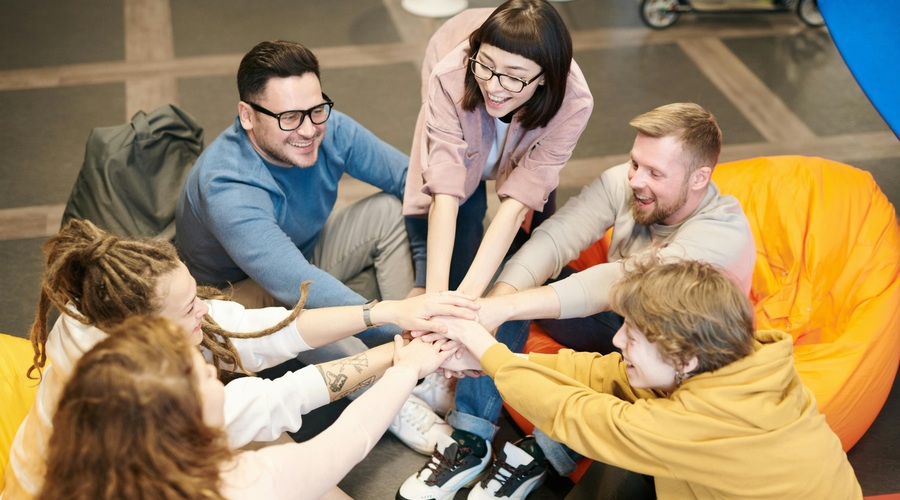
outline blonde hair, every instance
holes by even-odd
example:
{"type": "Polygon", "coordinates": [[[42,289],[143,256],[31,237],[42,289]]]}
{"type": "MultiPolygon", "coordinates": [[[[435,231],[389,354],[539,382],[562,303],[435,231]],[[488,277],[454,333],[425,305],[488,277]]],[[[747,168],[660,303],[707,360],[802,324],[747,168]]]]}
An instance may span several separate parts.
{"type": "Polygon", "coordinates": [[[717,163],[722,143],[722,133],[714,116],[704,108],[694,103],[674,103],[658,107],[634,118],[628,123],[642,134],[655,138],[675,136],[681,143],[689,174],[701,167],[714,168],[717,163]]]}
{"type": "MultiPolygon", "coordinates": [[[[156,285],[161,277],[173,271],[181,264],[175,248],[169,241],[146,238],[122,238],[100,229],[90,221],[73,219],[55,236],[47,240],[42,247],[45,262],[37,312],[29,334],[34,352],[33,364],[27,373],[31,378],[36,370],[38,379],[46,362],[49,315],[54,308],[84,324],[98,327],[104,331],[132,316],[149,316],[157,314],[162,304],[156,294],[156,285]],[[76,310],[65,306],[71,302],[76,310]]],[[[239,333],[224,330],[207,314],[203,319],[203,338],[201,344],[211,352],[215,366],[233,366],[236,370],[245,371],[230,338],[259,338],[283,329],[300,314],[308,293],[309,281],[301,284],[301,299],[286,318],[272,327],[255,332],[239,333]]],[[[212,287],[200,287],[197,294],[204,298],[225,298],[223,293],[212,287]]]]}
{"type": "Polygon", "coordinates": [[[81,358],[63,392],[53,419],[53,432],[50,439],[45,481],[39,498],[44,499],[196,498],[224,499],[219,490],[221,465],[232,458],[223,430],[210,427],[204,423],[201,397],[190,344],[186,332],[165,318],[134,317],[109,330],[110,335],[81,358]]]}
{"type": "Polygon", "coordinates": [[[612,287],[610,298],[611,307],[644,334],[650,342],[655,343],[661,355],[668,361],[685,363],[695,356],[699,363],[694,374],[718,369],[750,354],[753,349],[754,311],[748,298],[728,276],[709,264],[687,260],[665,263],[646,258],[642,260],[626,261],[626,276],[612,287]]]}

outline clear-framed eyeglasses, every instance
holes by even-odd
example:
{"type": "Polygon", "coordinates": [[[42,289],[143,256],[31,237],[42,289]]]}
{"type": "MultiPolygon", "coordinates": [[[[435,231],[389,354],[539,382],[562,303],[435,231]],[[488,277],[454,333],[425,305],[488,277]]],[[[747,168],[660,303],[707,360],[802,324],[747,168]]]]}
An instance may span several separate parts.
{"type": "Polygon", "coordinates": [[[306,110],[290,110],[279,113],[275,113],[257,104],[246,101],[249,106],[256,111],[275,118],[278,122],[280,129],[284,131],[292,131],[298,129],[302,124],[307,115],[311,122],[316,125],[320,125],[326,122],[330,116],[334,103],[324,92],[322,96],[325,102],[306,110]]]}
{"type": "Polygon", "coordinates": [[[534,77],[528,80],[518,77],[496,72],[491,68],[476,60],[475,57],[469,57],[470,65],[470,69],[474,76],[479,79],[487,82],[496,76],[501,86],[508,91],[514,93],[519,93],[523,91],[525,87],[538,79],[544,72],[543,70],[534,77]]]}

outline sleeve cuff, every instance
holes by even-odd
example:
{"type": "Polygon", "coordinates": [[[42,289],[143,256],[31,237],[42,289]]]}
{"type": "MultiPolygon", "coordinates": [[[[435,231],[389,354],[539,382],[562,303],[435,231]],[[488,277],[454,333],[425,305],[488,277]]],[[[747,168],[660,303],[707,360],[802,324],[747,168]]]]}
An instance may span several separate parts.
{"type": "Polygon", "coordinates": [[[563,319],[583,317],[589,314],[586,299],[587,295],[582,284],[578,279],[577,274],[553,283],[549,285],[557,294],[559,298],[560,308],[560,315],[558,319],[563,319]]]}

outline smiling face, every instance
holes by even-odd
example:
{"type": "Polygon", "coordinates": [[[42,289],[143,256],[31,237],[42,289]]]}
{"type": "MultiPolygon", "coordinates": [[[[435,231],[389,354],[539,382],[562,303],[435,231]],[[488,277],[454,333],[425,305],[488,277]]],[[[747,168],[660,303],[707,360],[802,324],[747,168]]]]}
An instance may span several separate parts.
{"type": "MultiPolygon", "coordinates": [[[[304,168],[314,165],[318,157],[318,151],[324,137],[327,122],[319,125],[313,124],[309,117],[305,117],[300,127],[292,131],[281,130],[277,119],[254,110],[246,102],[239,102],[239,115],[241,124],[254,148],[264,159],[278,166],[287,167],[294,166],[304,168]]],[[[292,110],[306,110],[324,103],[320,81],[314,73],[308,72],[300,76],[293,76],[284,78],[276,77],[269,79],[263,91],[255,103],[277,114],[292,110]]]]}
{"type": "MultiPolygon", "coordinates": [[[[522,91],[518,93],[510,92],[500,85],[498,76],[486,81],[478,78],[475,79],[478,84],[483,96],[486,109],[489,115],[495,118],[500,118],[519,108],[530,100],[540,85],[544,84],[544,77],[540,76],[534,81],[524,87],[522,91]]],[[[496,72],[519,78],[528,82],[540,73],[542,69],[536,62],[516,54],[502,50],[489,44],[482,44],[475,56],[475,60],[496,72]]]]}
{"type": "Polygon", "coordinates": [[[675,376],[676,368],[668,361],[663,359],[655,343],[651,343],[643,333],[632,325],[627,319],[615,335],[612,343],[621,350],[627,373],[629,382],[632,387],[640,389],[656,389],[670,392],[676,388],[675,376]]]}
{"type": "Polygon", "coordinates": [[[636,222],[642,225],[662,224],[669,225],[677,224],[688,218],[699,202],[691,203],[691,179],[680,142],[673,136],[655,138],[638,132],[631,153],[631,167],[628,173],[629,185],[633,192],[631,203],[633,216],[636,222]]]}
{"type": "Polygon", "coordinates": [[[202,340],[201,320],[209,309],[206,303],[197,297],[196,280],[191,276],[185,265],[179,262],[178,267],[159,278],[156,287],[156,298],[162,305],[158,312],[160,316],[171,320],[184,329],[188,333],[193,344],[199,345],[202,340]]]}

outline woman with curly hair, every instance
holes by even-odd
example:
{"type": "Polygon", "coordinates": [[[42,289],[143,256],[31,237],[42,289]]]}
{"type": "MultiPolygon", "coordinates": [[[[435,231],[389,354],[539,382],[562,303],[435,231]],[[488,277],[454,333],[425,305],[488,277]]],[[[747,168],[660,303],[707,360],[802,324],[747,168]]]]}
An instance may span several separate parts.
{"type": "MultiPolygon", "coordinates": [[[[35,359],[28,375],[42,378],[34,405],[15,436],[7,469],[5,493],[14,498],[36,495],[45,472],[44,453],[59,392],[80,357],[108,335],[107,330],[132,316],[162,316],[176,322],[224,375],[239,372],[253,373],[296,358],[299,354],[349,336],[375,324],[395,323],[405,329],[446,329],[443,325],[428,318],[442,312],[474,318],[470,299],[457,294],[432,295],[399,301],[383,301],[370,306],[351,306],[303,310],[308,284],[304,284],[301,300],[292,311],[281,308],[250,310],[234,302],[203,297],[218,297],[214,289],[199,289],[169,241],[118,237],[87,221],[73,220],[43,246],[45,265],[37,314],[30,333],[35,359]],[[48,330],[49,316],[54,308],[61,313],[52,329],[48,330]]],[[[286,431],[299,430],[303,414],[371,384],[389,366],[392,350],[389,343],[347,358],[305,367],[270,381],[255,377],[240,377],[227,385],[225,403],[225,427],[229,445],[235,449],[253,441],[272,441],[286,431]]]]}
{"type": "Polygon", "coordinates": [[[225,390],[213,367],[206,362],[180,326],[164,318],[134,317],[109,330],[110,335],[80,359],[62,393],[53,421],[53,432],[49,445],[47,476],[39,498],[85,500],[154,498],[159,499],[317,498],[342,496],[334,485],[372,449],[419,379],[432,372],[455,351],[442,351],[440,343],[405,342],[399,335],[392,346],[392,363],[379,382],[349,405],[336,422],[311,441],[270,446],[256,451],[233,452],[227,445],[224,409],[225,390]]]}

